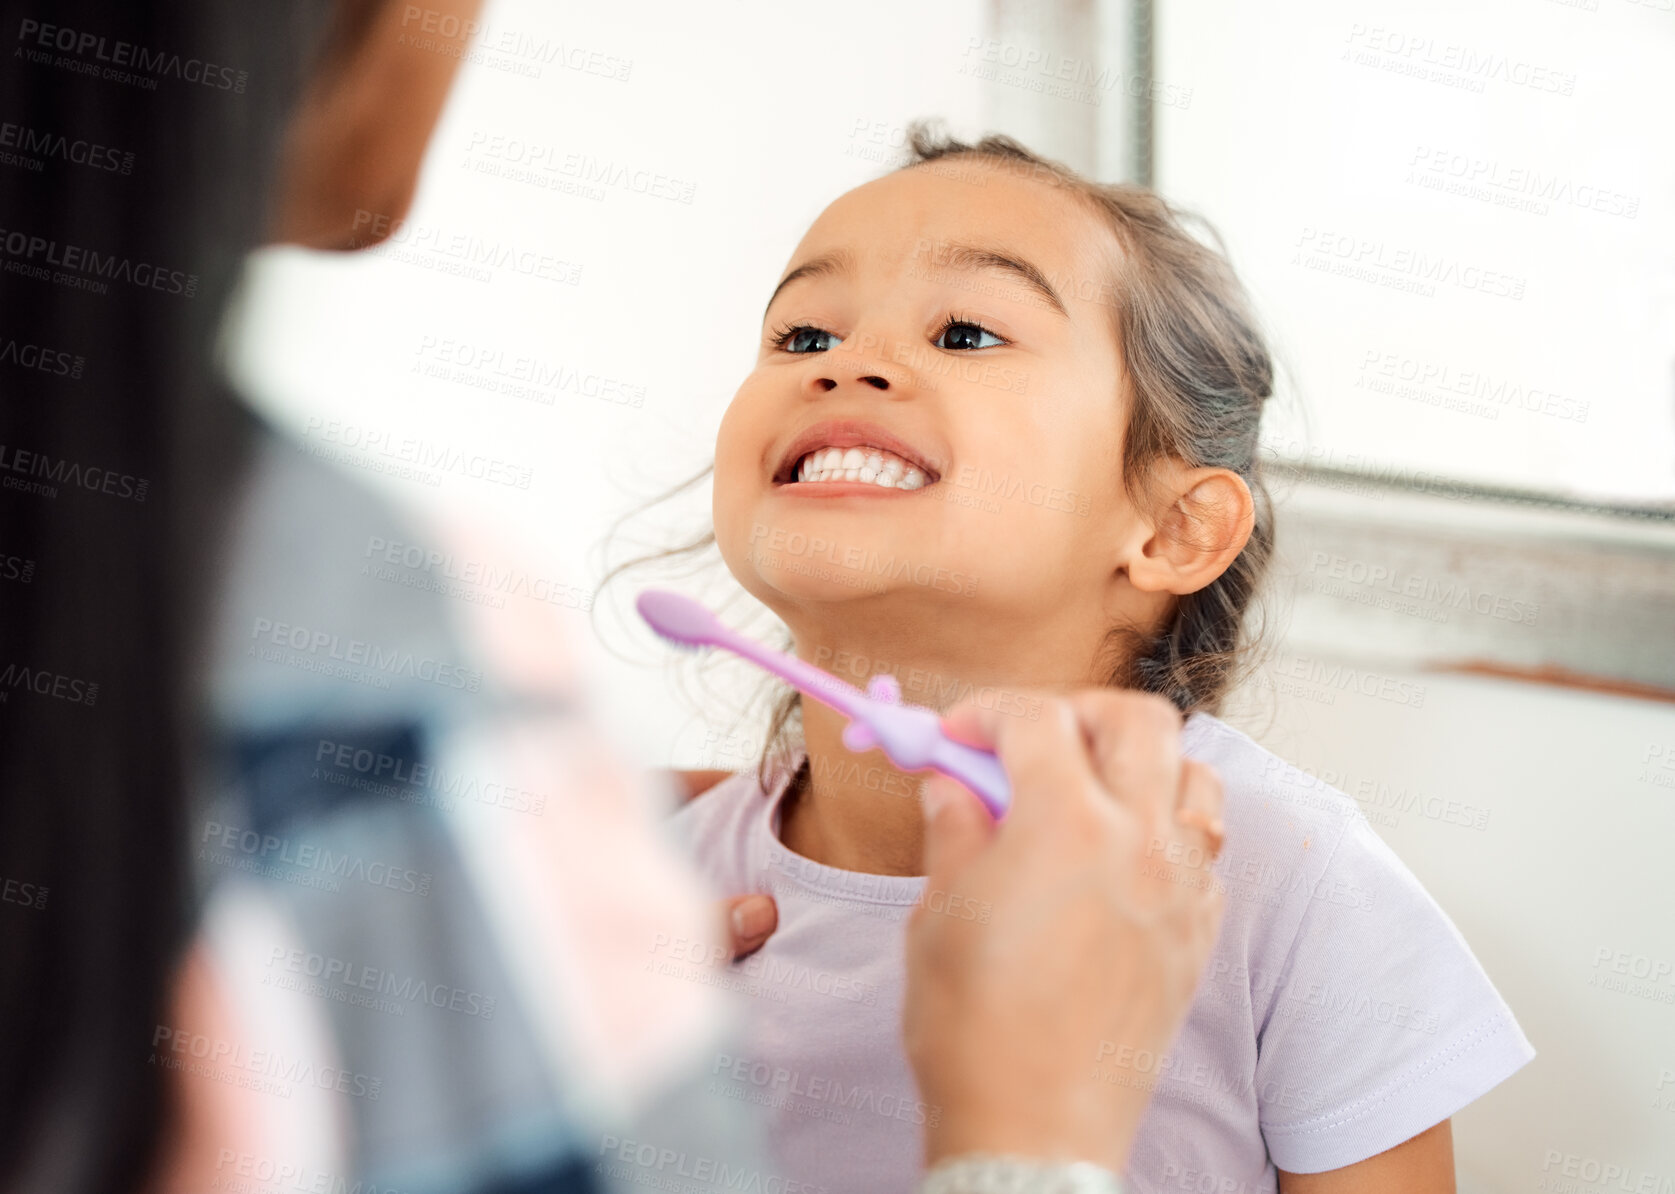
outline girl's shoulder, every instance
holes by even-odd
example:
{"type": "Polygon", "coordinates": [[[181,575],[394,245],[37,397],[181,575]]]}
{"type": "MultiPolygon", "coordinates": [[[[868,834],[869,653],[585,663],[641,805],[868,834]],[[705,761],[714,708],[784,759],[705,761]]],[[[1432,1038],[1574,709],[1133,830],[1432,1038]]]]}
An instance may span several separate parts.
{"type": "Polygon", "coordinates": [[[1224,896],[1224,921],[1198,997],[1211,1032],[1234,1016],[1239,1033],[1255,1033],[1254,1073],[1263,1142],[1278,1168],[1309,1173],[1344,1167],[1401,1143],[1424,1127],[1442,1121],[1526,1063],[1535,1053],[1455,924],[1371,824],[1357,800],[1284,760],[1218,719],[1194,714],[1182,739],[1186,755],[1214,765],[1223,777],[1227,839],[1214,871],[1224,896]]]}
{"type": "Polygon", "coordinates": [[[773,799],[789,776],[776,772],[770,775],[766,790],[759,780],[756,768],[735,773],[688,800],[666,820],[667,832],[682,849],[712,876],[723,877],[747,872],[757,864],[757,857],[771,833],[773,799]]]}
{"type": "Polygon", "coordinates": [[[1355,800],[1325,780],[1307,772],[1270,751],[1243,732],[1209,714],[1200,712],[1190,715],[1182,734],[1183,752],[1190,758],[1214,766],[1222,782],[1230,843],[1236,835],[1253,844],[1278,836],[1289,842],[1301,835],[1310,851],[1321,850],[1323,856],[1330,855],[1352,824],[1366,820],[1355,800]]]}
{"type": "Polygon", "coordinates": [[[1412,873],[1373,829],[1356,801],[1330,784],[1281,758],[1235,728],[1207,714],[1193,714],[1183,734],[1183,752],[1190,758],[1213,765],[1223,781],[1226,843],[1215,869],[1227,897],[1226,917],[1238,930],[1230,936],[1254,954],[1277,949],[1282,955],[1308,920],[1318,921],[1322,902],[1362,911],[1428,901],[1412,873]]]}
{"type": "Polygon", "coordinates": [[[699,826],[707,826],[721,820],[738,817],[765,797],[765,792],[757,780],[757,773],[753,769],[729,774],[712,786],[684,800],[668,819],[670,825],[688,831],[699,826]]]}

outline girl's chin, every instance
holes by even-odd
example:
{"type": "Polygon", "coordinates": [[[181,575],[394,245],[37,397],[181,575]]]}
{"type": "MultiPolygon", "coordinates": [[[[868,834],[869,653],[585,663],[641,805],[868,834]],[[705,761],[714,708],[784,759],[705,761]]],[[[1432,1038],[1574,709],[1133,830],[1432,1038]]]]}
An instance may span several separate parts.
{"type": "Polygon", "coordinates": [[[878,558],[858,565],[761,549],[752,551],[745,561],[754,581],[745,586],[783,617],[780,604],[835,603],[862,600],[894,599],[892,603],[936,609],[952,601],[968,599],[978,591],[975,575],[936,565],[915,565],[909,561],[891,562],[878,558]]]}
{"type": "MultiPolygon", "coordinates": [[[[786,516],[769,519],[758,514],[750,523],[747,535],[722,537],[723,557],[731,573],[758,599],[784,617],[783,606],[892,598],[904,607],[943,608],[951,601],[967,601],[980,591],[979,578],[974,570],[949,561],[947,549],[938,550],[939,528],[893,524],[891,520],[855,522],[843,517],[836,521],[821,516],[823,509],[835,512],[844,507],[808,504],[794,514],[788,510],[774,512],[786,516]]],[[[861,503],[845,503],[852,511],[861,503]]]]}

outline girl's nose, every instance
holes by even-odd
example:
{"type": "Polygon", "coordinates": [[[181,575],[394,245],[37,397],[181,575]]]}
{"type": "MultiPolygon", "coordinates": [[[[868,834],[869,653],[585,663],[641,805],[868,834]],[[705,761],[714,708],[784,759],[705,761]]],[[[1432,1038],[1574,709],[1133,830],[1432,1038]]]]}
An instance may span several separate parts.
{"type": "MultiPolygon", "coordinates": [[[[890,389],[890,383],[888,379],[875,373],[860,376],[854,380],[873,386],[877,389],[886,391],[890,389]]],[[[814,379],[814,384],[820,389],[828,392],[836,388],[839,382],[831,377],[821,376],[814,379]]]]}
{"type": "Polygon", "coordinates": [[[858,333],[837,348],[821,355],[810,371],[806,392],[815,395],[828,393],[842,387],[853,388],[859,384],[900,397],[907,397],[915,392],[914,375],[910,369],[891,360],[891,350],[888,344],[871,333],[858,333]]]}

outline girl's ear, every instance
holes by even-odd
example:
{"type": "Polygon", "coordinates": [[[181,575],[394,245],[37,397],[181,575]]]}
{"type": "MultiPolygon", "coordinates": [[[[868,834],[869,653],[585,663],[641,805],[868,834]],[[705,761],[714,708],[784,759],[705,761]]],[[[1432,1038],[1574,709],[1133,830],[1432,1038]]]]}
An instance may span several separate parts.
{"type": "Polygon", "coordinates": [[[1189,468],[1178,463],[1162,466],[1154,476],[1158,497],[1168,504],[1152,527],[1152,533],[1126,565],[1130,584],[1142,591],[1183,595],[1202,590],[1222,575],[1244,548],[1254,529],[1254,502],[1246,482],[1236,473],[1224,468],[1189,468]]]}

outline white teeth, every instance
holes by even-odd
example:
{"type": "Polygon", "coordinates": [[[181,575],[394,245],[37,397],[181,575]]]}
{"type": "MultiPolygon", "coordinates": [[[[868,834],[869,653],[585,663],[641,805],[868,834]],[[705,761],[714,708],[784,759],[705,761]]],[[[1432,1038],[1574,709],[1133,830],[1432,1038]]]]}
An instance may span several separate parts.
{"type": "Polygon", "coordinates": [[[868,446],[860,447],[819,449],[806,454],[798,464],[795,473],[797,482],[857,481],[882,487],[915,490],[929,483],[929,479],[922,470],[888,451],[868,446]]]}

